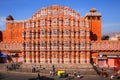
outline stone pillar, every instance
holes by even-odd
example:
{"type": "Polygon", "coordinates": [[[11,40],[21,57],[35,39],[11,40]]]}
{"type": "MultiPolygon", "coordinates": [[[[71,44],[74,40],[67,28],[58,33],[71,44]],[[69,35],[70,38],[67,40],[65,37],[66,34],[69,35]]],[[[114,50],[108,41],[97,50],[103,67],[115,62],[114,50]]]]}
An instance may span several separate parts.
{"type": "Polygon", "coordinates": [[[74,52],[71,52],[71,63],[74,64],[75,63],[74,60],[74,56],[75,58],[74,52]]]}
{"type": "Polygon", "coordinates": [[[65,64],[69,64],[69,53],[68,52],[64,52],[64,62],[65,64]]]}
{"type": "Polygon", "coordinates": [[[29,63],[29,54],[30,53],[26,52],[26,63],[29,63]]]}
{"type": "Polygon", "coordinates": [[[38,65],[38,50],[36,53],[36,62],[38,65]]]}
{"type": "Polygon", "coordinates": [[[40,63],[40,52],[38,52],[38,63],[40,63]]]}
{"type": "Polygon", "coordinates": [[[22,52],[23,56],[23,62],[27,63],[26,62],[26,53],[24,52],[22,52]]]}
{"type": "Polygon", "coordinates": [[[45,64],[45,56],[44,52],[40,52],[40,63],[45,64]]]}
{"type": "Polygon", "coordinates": [[[90,62],[90,54],[89,50],[86,54],[86,63],[89,64],[90,62]]]}
{"type": "Polygon", "coordinates": [[[58,62],[57,56],[57,52],[52,52],[52,62],[53,64],[57,64],[58,62]]]}
{"type": "Polygon", "coordinates": [[[76,59],[75,57],[76,61],[76,64],[79,64],[80,63],[79,58],[80,60],[80,55],[78,51],[76,53],[76,59]]]}
{"type": "Polygon", "coordinates": [[[51,63],[51,55],[49,51],[47,53],[47,60],[48,64],[51,63]]]}
{"type": "Polygon", "coordinates": [[[47,62],[47,52],[44,52],[45,62],[46,64],[47,62]]]}
{"type": "Polygon", "coordinates": [[[85,52],[81,52],[80,55],[80,62],[81,64],[85,64],[85,52]]]}
{"type": "Polygon", "coordinates": [[[34,52],[34,63],[36,63],[36,52],[34,52]]]}
{"type": "Polygon", "coordinates": [[[62,56],[63,58],[62,52],[59,52],[59,63],[62,64],[62,56]]]}
{"type": "Polygon", "coordinates": [[[32,63],[34,63],[34,52],[31,52],[32,56],[32,63]]]}
{"type": "Polygon", "coordinates": [[[29,52],[29,58],[31,64],[32,62],[32,54],[33,53],[29,52]]]}

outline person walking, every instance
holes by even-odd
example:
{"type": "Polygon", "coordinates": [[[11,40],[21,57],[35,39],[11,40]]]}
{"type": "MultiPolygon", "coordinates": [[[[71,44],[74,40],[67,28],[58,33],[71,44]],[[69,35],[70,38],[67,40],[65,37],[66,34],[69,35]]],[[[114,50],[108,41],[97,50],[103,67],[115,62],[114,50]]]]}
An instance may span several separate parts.
{"type": "Polygon", "coordinates": [[[52,71],[50,71],[50,78],[52,75],[52,71]]]}
{"type": "Polygon", "coordinates": [[[52,69],[53,77],[55,74],[55,67],[56,66],[52,65],[52,69]]]}
{"type": "Polygon", "coordinates": [[[6,70],[8,73],[9,68],[7,64],[6,66],[6,70]]]}
{"type": "Polygon", "coordinates": [[[40,74],[38,72],[38,79],[40,79],[40,74]]]}

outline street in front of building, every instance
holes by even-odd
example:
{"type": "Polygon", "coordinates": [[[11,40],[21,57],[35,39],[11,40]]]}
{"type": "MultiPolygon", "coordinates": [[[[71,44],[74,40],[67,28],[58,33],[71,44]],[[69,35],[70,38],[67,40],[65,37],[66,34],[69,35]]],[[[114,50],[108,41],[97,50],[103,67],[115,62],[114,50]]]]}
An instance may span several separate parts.
{"type": "MultiPolygon", "coordinates": [[[[0,72],[0,80],[37,80],[38,76],[38,73],[33,73],[19,72],[0,72]]],[[[105,78],[101,76],[97,75],[82,75],[84,76],[80,79],[74,78],[69,79],[72,80],[91,80],[89,79],[94,80],[109,80],[109,77],[105,78]]],[[[55,77],[50,77],[49,75],[40,73],[40,77],[44,79],[41,80],[69,80],[66,78],[58,78],[57,76],[55,77]]]]}

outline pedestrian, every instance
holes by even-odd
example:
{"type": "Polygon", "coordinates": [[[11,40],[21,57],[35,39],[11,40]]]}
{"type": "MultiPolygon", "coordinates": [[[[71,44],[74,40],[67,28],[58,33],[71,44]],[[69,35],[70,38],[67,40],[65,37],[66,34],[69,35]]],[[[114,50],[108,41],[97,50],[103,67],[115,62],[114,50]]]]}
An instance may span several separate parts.
{"type": "Polygon", "coordinates": [[[114,79],[114,75],[111,75],[110,78],[110,80],[113,80],[114,79]]]}
{"type": "Polygon", "coordinates": [[[75,72],[73,73],[75,77],[77,77],[77,73],[75,72]]]}
{"type": "Polygon", "coordinates": [[[38,79],[40,79],[40,74],[38,72],[38,79]]]}
{"type": "Polygon", "coordinates": [[[52,76],[52,71],[50,71],[50,76],[52,76]]]}
{"type": "Polygon", "coordinates": [[[36,71],[35,67],[33,67],[33,73],[37,72],[36,71]]]}
{"type": "Polygon", "coordinates": [[[33,65],[32,70],[32,72],[35,73],[35,67],[33,65]]]}
{"type": "Polygon", "coordinates": [[[40,70],[42,68],[41,64],[40,66],[40,70]]]}
{"type": "Polygon", "coordinates": [[[9,68],[8,65],[6,65],[6,69],[7,73],[9,68]]]}
{"type": "Polygon", "coordinates": [[[55,73],[55,67],[56,66],[52,65],[52,70],[54,76],[55,73]]]}
{"type": "Polygon", "coordinates": [[[107,74],[106,70],[102,68],[102,76],[106,78],[108,74],[107,74]]]}
{"type": "Polygon", "coordinates": [[[14,64],[11,63],[11,68],[14,69],[14,64]]]}
{"type": "Polygon", "coordinates": [[[77,75],[78,78],[80,78],[80,72],[78,72],[77,75]]]}

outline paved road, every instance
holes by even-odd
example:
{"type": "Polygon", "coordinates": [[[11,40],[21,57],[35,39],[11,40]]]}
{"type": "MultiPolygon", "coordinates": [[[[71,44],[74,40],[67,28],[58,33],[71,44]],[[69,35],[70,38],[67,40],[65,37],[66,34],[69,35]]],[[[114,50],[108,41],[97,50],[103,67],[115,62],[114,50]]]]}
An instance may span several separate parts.
{"type": "MultiPolygon", "coordinates": [[[[38,74],[36,73],[31,73],[17,72],[0,72],[0,80],[36,80],[38,74]]],[[[109,80],[109,78],[104,78],[100,76],[96,75],[83,75],[83,78],[79,79],[70,79],[73,80],[109,80]]],[[[39,75],[44,76],[41,78],[44,78],[39,80],[68,80],[65,78],[60,79],[56,78],[50,78],[49,75],[41,74],[39,75]],[[46,77],[45,78],[45,76],[46,76],[46,77]]]]}

